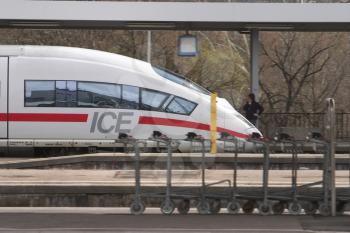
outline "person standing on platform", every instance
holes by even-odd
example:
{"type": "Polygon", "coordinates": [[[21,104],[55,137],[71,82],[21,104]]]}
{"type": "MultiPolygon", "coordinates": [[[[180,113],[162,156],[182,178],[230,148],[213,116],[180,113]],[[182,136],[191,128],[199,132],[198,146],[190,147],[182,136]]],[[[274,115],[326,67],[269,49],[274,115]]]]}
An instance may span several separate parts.
{"type": "Polygon", "coordinates": [[[263,113],[264,109],[262,105],[255,101],[255,95],[252,93],[251,92],[248,96],[248,98],[247,102],[243,107],[243,109],[245,113],[245,117],[255,126],[257,126],[257,121],[260,115],[263,113]]]}

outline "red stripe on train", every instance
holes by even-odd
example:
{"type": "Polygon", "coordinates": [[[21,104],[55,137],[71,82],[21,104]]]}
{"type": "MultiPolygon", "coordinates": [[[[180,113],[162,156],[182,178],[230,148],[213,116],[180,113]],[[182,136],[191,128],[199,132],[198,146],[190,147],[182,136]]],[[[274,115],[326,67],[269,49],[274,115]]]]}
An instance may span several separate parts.
{"type": "Polygon", "coordinates": [[[154,117],[140,116],[139,120],[139,124],[157,125],[170,126],[180,127],[197,129],[204,130],[209,130],[209,125],[204,124],[195,122],[181,120],[165,118],[154,117]]]}
{"type": "Polygon", "coordinates": [[[0,113],[0,121],[7,121],[7,114],[5,113],[0,113]]]}
{"type": "MultiPolygon", "coordinates": [[[[8,114],[4,113],[0,113],[0,121],[30,122],[87,122],[88,114],[67,114],[45,113],[10,113],[8,114]]],[[[180,127],[196,129],[210,131],[210,125],[196,122],[182,120],[165,118],[156,117],[140,116],[138,124],[153,125],[159,125],[176,127],[180,127]]],[[[219,127],[217,129],[218,132],[225,132],[237,137],[242,138],[248,138],[248,135],[236,132],[235,131],[219,127]]]]}
{"type": "Polygon", "coordinates": [[[88,116],[88,114],[67,114],[45,113],[11,113],[7,114],[5,113],[1,113],[0,116],[0,121],[6,121],[27,122],[87,122],[88,116]]]}
{"type": "MultiPolygon", "coordinates": [[[[180,127],[196,129],[204,130],[209,131],[211,127],[207,124],[200,123],[189,121],[173,119],[164,118],[156,117],[140,116],[138,124],[155,125],[160,125],[167,126],[180,127]]],[[[228,133],[233,136],[241,138],[248,138],[248,135],[240,133],[227,129],[219,127],[217,129],[218,132],[224,132],[228,133]]]]}
{"type": "Polygon", "coordinates": [[[217,131],[221,133],[224,132],[225,132],[233,136],[240,138],[246,139],[250,136],[249,135],[240,133],[235,131],[219,127],[217,127],[217,131]]]}

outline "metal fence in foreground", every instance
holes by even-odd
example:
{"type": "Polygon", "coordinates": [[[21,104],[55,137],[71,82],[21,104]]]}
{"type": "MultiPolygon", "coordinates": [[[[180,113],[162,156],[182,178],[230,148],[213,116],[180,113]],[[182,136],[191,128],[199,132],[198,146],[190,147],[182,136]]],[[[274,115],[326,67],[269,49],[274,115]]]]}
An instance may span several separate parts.
{"type": "MultiPolygon", "coordinates": [[[[292,128],[299,128],[319,130],[322,135],[324,135],[325,128],[324,123],[325,113],[263,113],[260,119],[259,126],[258,126],[262,133],[268,137],[272,137],[275,135],[279,128],[289,127],[292,128]]],[[[338,112],[336,115],[336,138],[339,140],[346,140],[350,139],[350,113],[338,112]]]]}

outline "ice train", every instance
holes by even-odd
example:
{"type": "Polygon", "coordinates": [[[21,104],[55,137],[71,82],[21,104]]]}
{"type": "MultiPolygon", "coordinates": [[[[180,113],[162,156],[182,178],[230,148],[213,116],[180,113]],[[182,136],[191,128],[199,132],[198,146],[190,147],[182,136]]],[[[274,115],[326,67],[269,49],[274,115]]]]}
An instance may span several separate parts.
{"type": "MultiPolygon", "coordinates": [[[[116,139],[123,134],[139,139],[147,139],[155,132],[160,132],[172,139],[184,139],[188,133],[192,132],[205,138],[209,138],[210,107],[210,93],[205,89],[181,76],[139,60],[115,54],[88,49],[50,46],[25,46],[0,46],[0,147],[6,150],[13,147],[50,148],[69,148],[114,147],[116,139]]],[[[253,134],[262,134],[240,114],[224,98],[217,98],[217,110],[218,134],[225,132],[243,140],[253,134]]]]}

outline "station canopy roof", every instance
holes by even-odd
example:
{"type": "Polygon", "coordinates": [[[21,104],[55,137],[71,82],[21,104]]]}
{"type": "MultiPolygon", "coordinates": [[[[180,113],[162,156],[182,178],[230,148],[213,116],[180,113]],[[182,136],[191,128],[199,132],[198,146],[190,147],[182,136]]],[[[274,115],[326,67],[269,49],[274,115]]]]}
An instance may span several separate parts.
{"type": "Polygon", "coordinates": [[[0,4],[0,27],[11,28],[73,28],[78,29],[83,28],[100,29],[153,30],[232,30],[244,31],[255,29],[263,31],[350,31],[350,4],[342,3],[218,3],[188,2],[116,2],[94,1],[23,1],[3,0],[0,4]]]}

